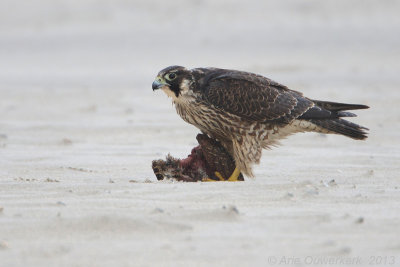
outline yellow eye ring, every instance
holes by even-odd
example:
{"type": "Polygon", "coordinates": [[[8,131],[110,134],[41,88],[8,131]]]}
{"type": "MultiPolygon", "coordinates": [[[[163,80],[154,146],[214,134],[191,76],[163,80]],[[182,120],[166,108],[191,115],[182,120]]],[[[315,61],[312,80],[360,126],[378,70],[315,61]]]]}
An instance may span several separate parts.
{"type": "Polygon", "coordinates": [[[166,78],[171,81],[175,79],[177,77],[176,73],[170,73],[166,75],[166,78]]]}

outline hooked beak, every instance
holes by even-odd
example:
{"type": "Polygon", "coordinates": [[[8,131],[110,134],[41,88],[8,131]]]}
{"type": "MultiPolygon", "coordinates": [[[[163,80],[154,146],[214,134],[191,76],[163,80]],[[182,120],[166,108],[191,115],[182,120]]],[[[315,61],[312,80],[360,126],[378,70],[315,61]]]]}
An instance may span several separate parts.
{"type": "Polygon", "coordinates": [[[165,86],[169,86],[169,84],[165,82],[162,78],[159,77],[158,76],[152,84],[152,87],[153,91],[154,91],[161,88],[161,87],[165,86]]]}

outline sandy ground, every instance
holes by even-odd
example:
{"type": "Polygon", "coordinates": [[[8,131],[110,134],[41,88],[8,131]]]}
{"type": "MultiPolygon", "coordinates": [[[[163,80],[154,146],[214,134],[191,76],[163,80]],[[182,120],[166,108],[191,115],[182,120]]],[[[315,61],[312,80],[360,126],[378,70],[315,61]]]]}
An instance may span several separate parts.
{"type": "Polygon", "coordinates": [[[400,33],[399,1],[209,1],[17,1],[0,1],[0,266],[268,266],[272,265],[309,266],[365,266],[400,265],[400,110],[398,106],[400,98],[400,33]],[[355,121],[371,129],[369,140],[362,142],[341,137],[312,134],[299,134],[284,141],[283,146],[265,152],[261,164],[255,168],[256,179],[238,183],[192,183],[158,182],[151,170],[151,160],[164,157],[169,152],[178,157],[185,157],[195,144],[196,129],[180,120],[166,95],[151,90],[151,83],[159,70],[174,63],[189,67],[210,66],[240,69],[257,72],[303,92],[311,98],[371,105],[371,110],[361,111],[355,121]]]}

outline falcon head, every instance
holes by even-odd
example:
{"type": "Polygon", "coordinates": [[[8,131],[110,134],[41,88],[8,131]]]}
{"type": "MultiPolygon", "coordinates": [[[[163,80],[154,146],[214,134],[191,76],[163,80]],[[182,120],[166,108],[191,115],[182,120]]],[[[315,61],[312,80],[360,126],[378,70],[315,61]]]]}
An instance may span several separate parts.
{"type": "Polygon", "coordinates": [[[189,89],[191,83],[192,83],[193,79],[191,71],[181,66],[170,66],[160,71],[152,84],[153,91],[158,89],[162,89],[166,94],[174,99],[176,99],[181,95],[186,93],[189,89]]]}

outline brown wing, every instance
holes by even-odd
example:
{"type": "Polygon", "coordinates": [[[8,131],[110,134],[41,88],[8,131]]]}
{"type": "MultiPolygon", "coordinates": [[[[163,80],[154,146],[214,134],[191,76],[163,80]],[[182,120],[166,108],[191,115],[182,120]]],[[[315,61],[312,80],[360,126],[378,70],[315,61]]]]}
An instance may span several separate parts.
{"type": "Polygon", "coordinates": [[[201,85],[201,89],[204,94],[204,99],[216,107],[224,111],[241,117],[250,120],[262,122],[272,121],[277,122],[287,123],[299,117],[315,104],[312,101],[303,97],[301,93],[288,89],[287,87],[262,76],[250,73],[230,70],[212,69],[203,81],[201,85]]]}

